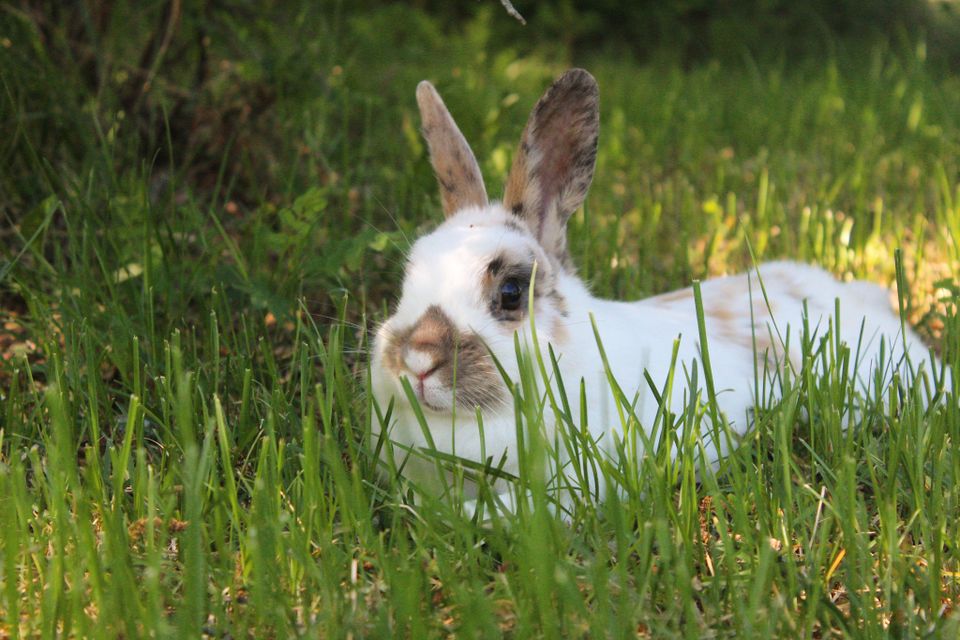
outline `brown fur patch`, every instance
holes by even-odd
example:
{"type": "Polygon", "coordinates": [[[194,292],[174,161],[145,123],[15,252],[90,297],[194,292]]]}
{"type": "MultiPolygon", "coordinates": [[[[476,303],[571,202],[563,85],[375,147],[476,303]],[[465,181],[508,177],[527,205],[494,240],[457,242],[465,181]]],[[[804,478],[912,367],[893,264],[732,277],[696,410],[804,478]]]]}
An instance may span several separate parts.
{"type": "Polygon", "coordinates": [[[556,288],[552,288],[547,295],[552,301],[560,316],[564,317],[568,317],[569,313],[566,300],[559,292],[556,288]]]}
{"type": "Polygon", "coordinates": [[[808,297],[805,293],[804,288],[804,283],[798,279],[795,275],[782,272],[779,272],[778,275],[781,282],[785,285],[784,289],[786,294],[794,300],[801,303],[808,297]]]}
{"type": "Polygon", "coordinates": [[[725,344],[731,344],[753,351],[758,364],[762,369],[765,365],[781,367],[786,364],[782,346],[776,338],[771,336],[771,327],[768,326],[771,310],[776,311],[773,302],[769,311],[764,303],[755,303],[753,307],[753,325],[746,310],[736,311],[722,304],[705,305],[704,312],[708,322],[707,327],[710,332],[725,344]]]}
{"type": "Polygon", "coordinates": [[[410,335],[413,331],[413,326],[400,331],[392,331],[388,334],[386,346],[384,352],[384,357],[386,368],[396,375],[400,375],[405,370],[405,366],[403,362],[403,351],[406,346],[410,335]]]}
{"type": "Polygon", "coordinates": [[[551,329],[554,344],[561,346],[565,345],[569,340],[569,334],[565,322],[560,318],[555,316],[551,329]]]}
{"type": "Polygon", "coordinates": [[[411,374],[404,362],[404,358],[410,348],[431,357],[439,380],[449,389],[455,388],[456,404],[462,408],[472,411],[476,406],[487,407],[502,403],[506,397],[506,389],[482,339],[474,333],[460,332],[438,305],[431,305],[412,326],[389,335],[385,355],[386,365],[397,375],[411,374]]]}
{"type": "Polygon", "coordinates": [[[435,359],[442,359],[445,354],[450,351],[456,337],[456,328],[438,305],[431,305],[414,326],[407,340],[409,347],[435,356],[435,359]]]}
{"type": "Polygon", "coordinates": [[[658,295],[649,299],[649,302],[661,305],[670,305],[674,303],[688,300],[693,301],[693,288],[687,288],[671,292],[658,295]]]}
{"type": "Polygon", "coordinates": [[[422,121],[422,133],[428,144],[431,162],[440,187],[444,214],[449,216],[468,206],[486,206],[487,198],[482,176],[473,153],[434,87],[426,80],[418,85],[416,94],[422,121]]]}
{"type": "Polygon", "coordinates": [[[529,230],[521,223],[508,218],[505,220],[504,225],[508,228],[519,233],[524,234],[528,234],[529,230]]]}
{"type": "Polygon", "coordinates": [[[733,323],[737,316],[731,309],[721,304],[716,304],[712,305],[705,305],[704,310],[705,315],[712,318],[725,325],[733,323]]]}
{"type": "Polygon", "coordinates": [[[537,102],[525,127],[517,153],[506,183],[503,202],[506,208],[521,215],[542,246],[559,267],[572,271],[573,266],[566,248],[566,221],[584,201],[593,176],[599,131],[598,87],[592,75],[580,69],[573,69],[561,76],[537,102]]]}
{"type": "Polygon", "coordinates": [[[451,388],[456,387],[456,401],[459,406],[469,410],[479,407],[488,407],[502,403],[506,394],[504,383],[486,347],[480,338],[474,334],[461,334],[460,339],[452,354],[448,365],[440,368],[438,373],[445,385],[451,388]]]}

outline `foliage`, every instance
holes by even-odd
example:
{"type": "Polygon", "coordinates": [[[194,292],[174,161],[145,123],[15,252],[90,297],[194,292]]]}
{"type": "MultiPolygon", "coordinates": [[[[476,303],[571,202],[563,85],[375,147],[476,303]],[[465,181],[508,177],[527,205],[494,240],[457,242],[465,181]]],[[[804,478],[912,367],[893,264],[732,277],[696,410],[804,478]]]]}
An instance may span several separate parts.
{"type": "Polygon", "coordinates": [[[928,3],[915,0],[875,0],[870,2],[823,0],[799,3],[786,0],[739,0],[719,3],[706,0],[688,0],[664,3],[651,0],[626,3],[610,0],[592,1],[566,0],[558,3],[536,3],[534,16],[571,41],[595,44],[614,37],[629,43],[642,54],[648,55],[660,48],[681,52],[689,58],[701,58],[708,55],[739,56],[747,52],[756,54],[794,52],[801,50],[814,51],[838,37],[865,37],[896,34],[898,29],[915,29],[923,24],[928,3]]]}
{"type": "MultiPolygon", "coordinates": [[[[622,2],[615,0],[560,0],[553,2],[519,1],[514,5],[529,20],[530,30],[504,21],[503,42],[520,41],[541,45],[558,42],[581,51],[611,47],[645,59],[664,56],[689,63],[711,58],[739,59],[745,55],[768,58],[801,53],[816,55],[840,39],[854,39],[870,41],[928,36],[947,49],[946,56],[955,55],[956,49],[952,41],[957,32],[958,22],[951,3],[922,0],[817,0],[802,2],[787,0],[684,0],[668,2],[645,0],[622,2]]],[[[453,3],[434,0],[414,2],[449,23],[456,24],[489,9],[487,1],[453,3]]],[[[380,3],[374,1],[364,3],[370,8],[380,3]]]]}
{"type": "MultiPolygon", "coordinates": [[[[847,428],[850,393],[829,364],[823,375],[784,380],[784,402],[761,403],[756,431],[718,470],[699,469],[691,430],[705,409],[701,400],[677,409],[663,442],[603,470],[625,480],[628,491],[601,504],[583,495],[563,518],[549,508],[549,486],[532,473],[517,482],[538,508],[483,523],[463,515],[458,494],[423,493],[378,459],[368,426],[391,408],[372,406],[365,379],[369,329],[395,297],[406,243],[437,220],[436,188],[418,134],[413,89],[424,76],[435,81],[478,155],[492,194],[498,193],[529,108],[552,77],[572,63],[591,69],[601,82],[603,123],[597,179],[586,208],[571,220],[571,246],[581,272],[603,296],[638,297],[746,266],[751,255],[814,260],[842,276],[894,282],[894,248],[903,247],[909,312],[949,362],[960,365],[956,275],[960,269],[960,167],[958,163],[960,81],[927,58],[924,44],[832,42],[833,56],[680,65],[666,59],[650,64],[552,46],[502,45],[503,28],[521,28],[494,3],[452,28],[442,18],[394,4],[303,3],[125,3],[22,4],[0,8],[0,115],[11,133],[0,144],[0,316],[0,636],[404,636],[848,636],[957,635],[960,560],[956,486],[960,471],[957,404],[926,411],[919,387],[865,409],[858,427],[847,428]]],[[[537,396],[529,384],[520,388],[525,427],[538,444],[537,396]]],[[[521,453],[541,465],[548,443],[521,453]]],[[[829,356],[808,344],[809,358],[829,356]]]]}

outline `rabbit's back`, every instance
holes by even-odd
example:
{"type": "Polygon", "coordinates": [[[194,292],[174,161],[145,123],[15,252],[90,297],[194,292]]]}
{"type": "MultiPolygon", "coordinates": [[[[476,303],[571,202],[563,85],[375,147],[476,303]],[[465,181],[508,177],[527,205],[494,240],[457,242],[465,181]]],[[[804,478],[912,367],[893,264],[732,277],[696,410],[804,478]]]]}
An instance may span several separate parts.
{"type": "MultiPolygon", "coordinates": [[[[701,286],[705,323],[711,353],[732,346],[744,347],[758,361],[759,369],[790,366],[799,371],[803,339],[810,340],[814,350],[827,335],[836,340],[838,327],[840,341],[848,346],[858,377],[865,383],[878,365],[891,370],[902,363],[904,341],[914,368],[929,358],[926,348],[914,331],[902,323],[893,306],[895,299],[891,292],[876,284],[863,281],[841,282],[824,269],[796,262],[781,261],[762,264],[759,268],[746,273],[707,280],[701,286]]],[[[687,313],[695,313],[692,287],[645,300],[641,304],[687,313]]],[[[733,363],[715,362],[715,371],[731,370],[733,363]]]]}

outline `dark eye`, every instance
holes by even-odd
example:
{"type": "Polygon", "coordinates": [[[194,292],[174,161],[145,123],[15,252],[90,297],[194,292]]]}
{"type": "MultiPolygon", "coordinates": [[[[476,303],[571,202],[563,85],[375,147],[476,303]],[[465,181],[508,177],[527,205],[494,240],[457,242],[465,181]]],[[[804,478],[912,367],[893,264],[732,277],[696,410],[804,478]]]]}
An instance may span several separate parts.
{"type": "Polygon", "coordinates": [[[508,278],[501,283],[499,292],[500,298],[500,308],[507,311],[512,311],[516,310],[520,307],[522,294],[522,289],[517,279],[513,278],[508,278]]]}

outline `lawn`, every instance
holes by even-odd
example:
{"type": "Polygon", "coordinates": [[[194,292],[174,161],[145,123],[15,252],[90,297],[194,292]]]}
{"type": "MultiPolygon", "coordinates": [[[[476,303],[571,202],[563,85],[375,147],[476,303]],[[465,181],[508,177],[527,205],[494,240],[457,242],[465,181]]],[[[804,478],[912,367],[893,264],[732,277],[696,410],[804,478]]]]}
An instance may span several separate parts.
{"type": "MultiPolygon", "coordinates": [[[[451,26],[396,3],[362,12],[338,3],[295,3],[269,9],[183,9],[175,18],[158,2],[142,12],[119,1],[109,15],[0,8],[0,439],[0,638],[13,637],[654,637],[957,637],[960,633],[960,412],[956,395],[929,409],[920,388],[907,388],[854,417],[848,407],[855,390],[839,374],[844,355],[807,346],[805,362],[823,358],[824,371],[784,378],[783,402],[760,403],[754,431],[716,470],[699,464],[695,432],[710,403],[696,398],[677,418],[678,429],[638,457],[604,466],[626,489],[603,502],[584,497],[560,515],[536,473],[515,480],[535,507],[481,522],[464,513],[455,485],[445,495],[423,491],[379,459],[370,424],[387,414],[368,394],[367,352],[372,330],[396,301],[408,242],[441,220],[438,194],[419,129],[414,88],[425,77],[437,85],[480,161],[490,194],[499,194],[529,109],[551,80],[574,63],[594,73],[601,90],[601,134],[596,178],[585,207],[570,220],[570,246],[579,272],[598,295],[638,299],[748,267],[753,259],[792,258],[901,289],[905,316],[956,371],[960,362],[960,77],[919,39],[837,43],[819,55],[683,60],[665,54],[640,61],[614,50],[570,50],[564,43],[512,44],[498,32],[525,33],[497,4],[451,26]]],[[[535,394],[524,394],[522,417],[530,436],[529,467],[544,464],[536,427],[552,413],[535,394]]]]}

